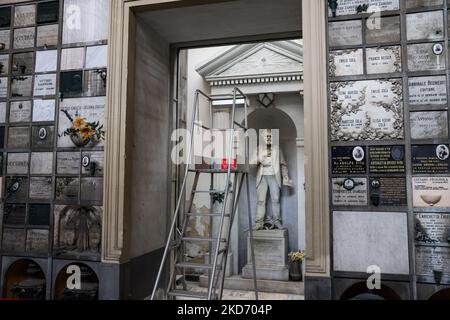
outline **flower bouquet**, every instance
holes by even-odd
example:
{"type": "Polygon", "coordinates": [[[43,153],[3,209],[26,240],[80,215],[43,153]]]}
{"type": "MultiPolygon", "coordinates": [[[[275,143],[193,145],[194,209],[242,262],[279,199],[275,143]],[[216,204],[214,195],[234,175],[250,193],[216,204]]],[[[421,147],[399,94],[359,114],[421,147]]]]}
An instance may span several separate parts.
{"type": "Polygon", "coordinates": [[[289,259],[290,275],[291,280],[296,281],[301,281],[303,277],[302,270],[302,263],[306,256],[305,252],[303,251],[293,251],[288,254],[289,259]]]}
{"type": "Polygon", "coordinates": [[[105,139],[105,131],[103,126],[98,121],[94,122],[87,122],[86,119],[76,114],[74,119],[67,110],[61,110],[67,117],[70,121],[72,125],[62,133],[62,136],[69,136],[71,140],[76,146],[80,147],[85,146],[91,142],[96,143],[100,141],[105,139]]]}

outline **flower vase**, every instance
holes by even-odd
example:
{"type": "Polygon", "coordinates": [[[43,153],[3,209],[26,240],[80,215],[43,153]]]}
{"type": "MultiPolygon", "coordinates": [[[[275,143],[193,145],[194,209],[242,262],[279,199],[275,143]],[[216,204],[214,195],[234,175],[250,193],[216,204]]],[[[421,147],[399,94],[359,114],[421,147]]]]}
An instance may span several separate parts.
{"type": "Polygon", "coordinates": [[[289,269],[290,279],[293,281],[302,281],[303,276],[302,271],[302,261],[291,261],[290,264],[289,269]]]}
{"type": "Polygon", "coordinates": [[[89,142],[89,140],[88,139],[84,139],[79,133],[72,133],[71,135],[70,133],[70,138],[72,142],[73,142],[75,146],[80,147],[86,146],[89,142]]]}

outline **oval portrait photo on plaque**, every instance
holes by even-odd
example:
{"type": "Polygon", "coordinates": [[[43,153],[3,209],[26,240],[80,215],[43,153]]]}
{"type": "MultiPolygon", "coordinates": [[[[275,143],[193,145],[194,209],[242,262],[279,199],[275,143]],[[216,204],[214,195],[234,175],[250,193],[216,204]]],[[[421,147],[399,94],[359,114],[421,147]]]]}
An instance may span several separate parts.
{"type": "Polygon", "coordinates": [[[86,168],[87,167],[88,167],[90,163],[90,159],[89,156],[84,156],[82,159],[82,166],[86,168]]]}
{"type": "Polygon", "coordinates": [[[47,129],[43,127],[39,129],[38,135],[40,140],[45,140],[47,137],[47,129]]]}
{"type": "Polygon", "coordinates": [[[364,160],[365,154],[364,149],[361,147],[359,146],[354,148],[352,154],[355,161],[360,162],[364,160]]]}
{"type": "Polygon", "coordinates": [[[443,161],[448,159],[450,154],[450,152],[448,146],[444,145],[438,145],[436,149],[436,155],[439,160],[443,161]]]}

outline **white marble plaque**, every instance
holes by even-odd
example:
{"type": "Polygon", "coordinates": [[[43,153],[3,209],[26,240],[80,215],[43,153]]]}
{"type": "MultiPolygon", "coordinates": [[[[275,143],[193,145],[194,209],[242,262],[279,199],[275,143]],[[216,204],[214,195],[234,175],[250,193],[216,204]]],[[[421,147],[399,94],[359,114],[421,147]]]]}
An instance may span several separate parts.
{"type": "Polygon", "coordinates": [[[329,22],[329,45],[332,47],[339,46],[354,45],[358,45],[362,44],[362,25],[361,20],[349,20],[351,21],[335,22],[329,22]]]}
{"type": "Polygon", "coordinates": [[[56,71],[57,63],[57,50],[49,50],[47,51],[37,51],[36,55],[36,59],[35,72],[47,72],[56,71]]]}
{"type": "Polygon", "coordinates": [[[33,122],[41,122],[54,121],[55,117],[55,100],[34,100],[33,109],[33,122]]]}
{"type": "Polygon", "coordinates": [[[443,0],[407,0],[406,3],[406,7],[407,9],[418,8],[424,8],[432,6],[439,6],[443,4],[443,0]]]}
{"type": "Polygon", "coordinates": [[[448,118],[447,111],[429,111],[427,112],[410,112],[411,139],[448,139],[448,118]]]}
{"type": "Polygon", "coordinates": [[[17,29],[14,30],[14,38],[13,42],[14,49],[32,48],[35,44],[35,29],[36,28],[32,27],[31,28],[27,28],[17,29]]]}
{"type": "Polygon", "coordinates": [[[359,75],[363,74],[363,49],[350,49],[348,50],[338,50],[330,52],[330,62],[329,66],[330,76],[333,77],[340,76],[359,75]]]}
{"type": "Polygon", "coordinates": [[[78,152],[59,152],[57,155],[57,173],[60,174],[79,174],[80,172],[80,153],[78,152]]]}
{"type": "Polygon", "coordinates": [[[0,98],[6,98],[8,93],[8,78],[6,77],[0,77],[0,98]]]}
{"type": "Polygon", "coordinates": [[[33,25],[35,24],[36,12],[36,6],[34,5],[28,5],[24,6],[16,6],[15,8],[14,21],[14,26],[17,27],[21,27],[33,25]]]}
{"type": "Polygon", "coordinates": [[[5,75],[9,73],[9,55],[5,54],[7,55],[0,55],[0,75],[5,75]]]}
{"type": "Polygon", "coordinates": [[[80,47],[82,48],[73,48],[63,49],[61,55],[61,70],[65,70],[82,69],[84,64],[85,47],[80,47]]]}
{"type": "Polygon", "coordinates": [[[450,207],[450,177],[413,177],[413,201],[414,207],[423,208],[433,208],[450,207]]]}
{"type": "Polygon", "coordinates": [[[446,65],[445,60],[445,43],[422,43],[420,44],[410,44],[407,46],[408,58],[408,71],[417,71],[440,70],[444,70],[446,65]],[[442,54],[436,54],[434,48],[441,45],[442,54]]]}
{"type": "Polygon", "coordinates": [[[8,153],[7,160],[7,174],[26,174],[28,173],[29,161],[29,154],[27,153],[8,153]]]}
{"type": "Polygon", "coordinates": [[[402,85],[401,80],[368,80],[364,81],[334,82],[330,84],[331,94],[331,136],[333,141],[370,140],[395,139],[403,139],[404,135],[403,128],[402,85]]]}
{"type": "Polygon", "coordinates": [[[446,247],[436,247],[416,246],[416,274],[419,276],[423,276],[428,277],[434,280],[436,272],[441,273],[441,279],[442,283],[450,283],[450,248],[446,247]]]}
{"type": "Polygon", "coordinates": [[[6,102],[0,102],[0,123],[5,123],[6,121],[6,114],[7,106],[6,102]]]}
{"type": "Polygon", "coordinates": [[[438,244],[450,246],[450,243],[448,237],[450,237],[450,213],[416,213],[415,216],[415,242],[423,244],[438,244]]]}
{"type": "Polygon", "coordinates": [[[96,68],[102,68],[107,67],[108,47],[107,45],[103,45],[101,46],[95,46],[87,47],[86,56],[86,67],[87,69],[96,68]]]}
{"type": "Polygon", "coordinates": [[[0,30],[0,52],[3,51],[9,50],[10,46],[10,37],[11,31],[9,30],[0,30]]]}
{"type": "Polygon", "coordinates": [[[401,72],[401,62],[401,48],[398,46],[389,46],[391,47],[367,48],[366,51],[366,65],[367,73],[369,74],[392,73],[401,72]]]}
{"type": "Polygon", "coordinates": [[[447,105],[447,85],[446,76],[431,76],[429,77],[410,77],[408,81],[409,91],[409,105],[447,105]]]}
{"type": "Polygon", "coordinates": [[[42,47],[46,46],[48,47],[53,46],[57,46],[58,42],[58,33],[59,29],[58,25],[46,25],[44,26],[39,26],[37,29],[37,33],[36,46],[38,47],[42,47]]]}
{"type": "Polygon", "coordinates": [[[427,40],[442,39],[444,36],[444,26],[443,11],[438,11],[424,12],[409,14],[406,15],[407,29],[407,40],[427,40]]]}
{"type": "Polygon", "coordinates": [[[34,88],[34,96],[46,96],[55,95],[56,91],[56,74],[46,74],[44,75],[36,75],[35,77],[34,88]]]}
{"type": "Polygon", "coordinates": [[[12,101],[10,104],[10,108],[9,121],[10,123],[25,122],[29,122],[31,119],[31,111],[32,113],[31,101],[12,101]]]}
{"type": "Polygon", "coordinates": [[[53,165],[53,153],[51,152],[33,152],[35,153],[31,153],[31,158],[30,173],[33,174],[50,174],[52,173],[53,165]]]}
{"type": "MultiPolygon", "coordinates": [[[[399,0],[337,0],[337,5],[336,16],[340,16],[347,15],[357,14],[357,8],[362,5],[368,5],[370,9],[370,7],[376,8],[377,12],[382,11],[391,11],[400,9],[399,0]]],[[[333,16],[331,9],[329,9],[329,16],[333,16]]]]}
{"type": "Polygon", "coordinates": [[[333,205],[338,206],[367,206],[367,178],[354,178],[350,179],[344,178],[333,178],[332,181],[332,199],[333,205]],[[350,188],[348,180],[352,180],[351,182],[352,186],[350,188]]]}
{"type": "Polygon", "coordinates": [[[39,200],[44,200],[51,199],[52,197],[52,178],[50,177],[31,177],[30,180],[30,184],[29,195],[30,199],[39,200]]]}

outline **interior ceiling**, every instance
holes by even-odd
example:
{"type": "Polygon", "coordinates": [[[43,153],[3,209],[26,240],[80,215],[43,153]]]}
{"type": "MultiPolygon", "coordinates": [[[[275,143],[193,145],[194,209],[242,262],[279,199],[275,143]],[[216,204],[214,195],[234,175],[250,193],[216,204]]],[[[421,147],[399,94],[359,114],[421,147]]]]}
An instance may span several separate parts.
{"type": "Polygon", "coordinates": [[[137,16],[141,18],[169,43],[181,43],[223,39],[230,39],[243,37],[262,38],[266,35],[281,34],[292,34],[300,37],[301,31],[301,0],[239,0],[211,4],[141,12],[137,16]]]}

